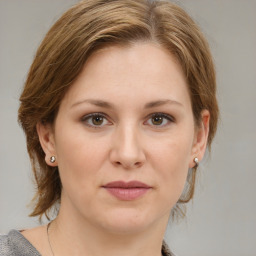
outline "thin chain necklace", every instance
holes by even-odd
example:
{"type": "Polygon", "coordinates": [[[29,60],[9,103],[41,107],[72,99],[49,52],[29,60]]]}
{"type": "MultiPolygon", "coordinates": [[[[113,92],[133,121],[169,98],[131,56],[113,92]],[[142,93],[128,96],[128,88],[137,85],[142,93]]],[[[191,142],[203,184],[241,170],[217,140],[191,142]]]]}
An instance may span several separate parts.
{"type": "Polygon", "coordinates": [[[47,226],[47,233],[48,241],[52,255],[54,256],[54,254],[51,244],[49,236],[49,228],[51,224],[51,222],[49,222],[47,226]]]}
{"type": "MultiPolygon", "coordinates": [[[[52,255],[53,256],[55,256],[52,248],[49,236],[49,228],[52,222],[49,222],[47,225],[47,236],[49,245],[52,255]]],[[[161,255],[163,256],[165,254],[162,253],[161,255]]]]}

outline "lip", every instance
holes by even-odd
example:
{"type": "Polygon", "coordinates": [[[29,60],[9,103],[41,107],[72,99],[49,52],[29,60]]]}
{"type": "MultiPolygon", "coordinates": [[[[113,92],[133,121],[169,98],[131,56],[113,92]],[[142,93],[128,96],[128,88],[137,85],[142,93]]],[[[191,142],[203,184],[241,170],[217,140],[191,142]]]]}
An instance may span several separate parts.
{"type": "Polygon", "coordinates": [[[146,184],[139,181],[132,181],[128,182],[120,181],[115,181],[105,184],[107,185],[101,186],[105,189],[112,195],[118,199],[121,200],[125,201],[129,201],[134,200],[139,198],[149,191],[152,187],[146,184]]]}

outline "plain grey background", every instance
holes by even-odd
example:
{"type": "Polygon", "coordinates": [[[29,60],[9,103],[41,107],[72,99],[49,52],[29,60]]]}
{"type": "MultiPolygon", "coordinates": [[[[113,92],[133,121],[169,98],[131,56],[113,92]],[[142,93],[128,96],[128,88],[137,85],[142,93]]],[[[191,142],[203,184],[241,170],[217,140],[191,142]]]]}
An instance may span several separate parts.
{"type": "MultiPolygon", "coordinates": [[[[177,2],[189,12],[201,27],[210,43],[217,69],[218,91],[218,96],[221,112],[221,118],[218,132],[213,146],[211,155],[206,157],[200,167],[195,197],[193,201],[188,206],[187,218],[178,224],[170,224],[166,234],[166,239],[168,243],[179,256],[256,256],[256,199],[255,172],[256,136],[256,0],[181,0],[177,2]]],[[[0,0],[0,132],[0,233],[6,232],[12,228],[21,229],[38,225],[37,220],[28,217],[30,210],[27,206],[34,193],[29,160],[27,155],[24,135],[17,123],[18,98],[37,47],[50,26],[60,15],[66,9],[77,1],[73,0],[0,0]]]]}

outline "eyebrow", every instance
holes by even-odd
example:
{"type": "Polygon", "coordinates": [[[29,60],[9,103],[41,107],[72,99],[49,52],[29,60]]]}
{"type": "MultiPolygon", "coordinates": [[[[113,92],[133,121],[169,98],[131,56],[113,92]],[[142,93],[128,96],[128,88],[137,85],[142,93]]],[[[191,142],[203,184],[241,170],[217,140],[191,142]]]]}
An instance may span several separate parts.
{"type": "MultiPolygon", "coordinates": [[[[72,108],[76,106],[84,103],[88,103],[96,106],[104,108],[113,109],[114,107],[114,105],[108,102],[102,100],[90,99],[87,99],[79,101],[75,103],[70,107],[72,108]]],[[[174,100],[166,99],[164,100],[158,100],[147,103],[144,108],[146,109],[155,107],[162,106],[168,104],[174,104],[180,106],[184,106],[179,102],[174,100]]]]}
{"type": "Polygon", "coordinates": [[[112,104],[102,100],[88,99],[80,101],[79,101],[73,104],[71,107],[72,108],[83,103],[87,103],[97,106],[104,108],[114,108],[114,106],[112,104]]]}
{"type": "Polygon", "coordinates": [[[183,106],[180,102],[173,100],[167,99],[165,100],[159,100],[147,103],[145,106],[145,108],[151,108],[160,106],[168,104],[173,104],[181,106],[183,106]]]}

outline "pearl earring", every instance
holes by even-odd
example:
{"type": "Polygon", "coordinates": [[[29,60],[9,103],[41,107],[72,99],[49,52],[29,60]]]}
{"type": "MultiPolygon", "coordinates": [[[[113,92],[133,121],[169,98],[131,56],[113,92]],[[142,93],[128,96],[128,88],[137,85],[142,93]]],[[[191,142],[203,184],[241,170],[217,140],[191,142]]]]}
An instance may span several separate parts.
{"type": "Polygon", "coordinates": [[[196,156],[194,159],[195,166],[193,167],[197,168],[199,165],[199,160],[196,156]]]}
{"type": "Polygon", "coordinates": [[[55,163],[56,159],[56,157],[55,156],[51,156],[50,158],[50,162],[53,163],[55,163]]]}

